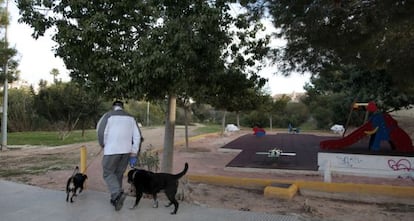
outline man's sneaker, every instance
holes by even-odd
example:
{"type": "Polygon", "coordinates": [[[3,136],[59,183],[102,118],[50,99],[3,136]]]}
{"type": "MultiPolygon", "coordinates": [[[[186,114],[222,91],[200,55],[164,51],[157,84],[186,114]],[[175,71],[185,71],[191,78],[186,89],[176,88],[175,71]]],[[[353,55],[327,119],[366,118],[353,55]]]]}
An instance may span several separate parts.
{"type": "Polygon", "coordinates": [[[122,191],[119,196],[114,200],[111,200],[111,204],[114,205],[116,211],[118,211],[122,209],[123,205],[124,202],[126,198],[126,193],[125,195],[122,191]]]}

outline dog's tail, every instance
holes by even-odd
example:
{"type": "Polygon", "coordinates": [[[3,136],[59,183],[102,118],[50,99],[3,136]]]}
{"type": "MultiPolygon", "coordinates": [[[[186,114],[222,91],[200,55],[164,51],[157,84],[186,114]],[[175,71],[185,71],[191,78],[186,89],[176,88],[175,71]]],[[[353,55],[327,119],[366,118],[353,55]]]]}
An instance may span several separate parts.
{"type": "Polygon", "coordinates": [[[76,166],[73,172],[72,177],[77,173],[79,172],[79,168],[80,167],[76,166]]]}
{"type": "Polygon", "coordinates": [[[188,170],[188,163],[186,162],[184,167],[183,171],[182,171],[179,173],[174,175],[174,176],[177,180],[181,178],[181,177],[185,175],[188,170]]]}

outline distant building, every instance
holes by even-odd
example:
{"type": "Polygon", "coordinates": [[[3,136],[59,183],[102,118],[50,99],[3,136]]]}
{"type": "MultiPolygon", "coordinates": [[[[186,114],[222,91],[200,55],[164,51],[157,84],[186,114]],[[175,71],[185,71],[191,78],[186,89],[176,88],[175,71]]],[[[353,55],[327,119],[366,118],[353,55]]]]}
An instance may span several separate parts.
{"type": "Polygon", "coordinates": [[[31,85],[28,81],[21,79],[18,80],[8,84],[9,87],[7,88],[12,89],[27,88],[29,88],[31,85]]]}
{"type": "Polygon", "coordinates": [[[290,97],[291,101],[292,102],[296,102],[296,103],[300,101],[300,99],[306,95],[306,93],[304,92],[297,92],[293,91],[292,93],[284,94],[276,94],[272,96],[273,100],[276,100],[283,96],[285,96],[290,97]]]}

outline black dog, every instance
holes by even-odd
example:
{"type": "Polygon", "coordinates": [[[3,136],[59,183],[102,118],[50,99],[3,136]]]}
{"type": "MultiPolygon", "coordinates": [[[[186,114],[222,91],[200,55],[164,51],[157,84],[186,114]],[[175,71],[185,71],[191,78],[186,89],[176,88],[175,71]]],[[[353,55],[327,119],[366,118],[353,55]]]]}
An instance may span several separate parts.
{"type": "Polygon", "coordinates": [[[138,204],[140,200],[144,193],[149,194],[153,196],[154,203],[153,208],[159,207],[158,206],[157,194],[163,189],[167,197],[170,202],[166,207],[174,205],[174,209],[170,214],[176,214],[179,204],[175,197],[177,191],[178,185],[178,181],[181,177],[185,175],[188,169],[188,163],[186,163],[183,171],[177,174],[159,173],[152,173],[154,172],[138,169],[133,169],[128,172],[128,182],[135,188],[136,196],[136,200],[134,205],[131,209],[135,208],[138,204]]]}
{"type": "Polygon", "coordinates": [[[75,197],[82,192],[84,187],[84,183],[87,178],[87,175],[80,173],[79,174],[79,169],[80,168],[76,167],[72,176],[68,179],[66,187],[66,191],[67,195],[66,200],[68,203],[70,193],[72,193],[72,195],[70,198],[70,202],[72,203],[74,202],[73,199],[75,197]],[[79,193],[77,193],[77,191],[79,188],[79,193]]]}

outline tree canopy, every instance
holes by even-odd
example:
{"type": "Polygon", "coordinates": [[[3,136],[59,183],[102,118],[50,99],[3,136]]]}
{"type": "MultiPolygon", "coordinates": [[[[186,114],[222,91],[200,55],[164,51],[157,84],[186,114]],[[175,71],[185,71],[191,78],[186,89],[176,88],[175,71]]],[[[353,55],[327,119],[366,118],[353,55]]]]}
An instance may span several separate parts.
{"type": "Polygon", "coordinates": [[[0,84],[4,84],[3,83],[7,75],[8,82],[11,82],[17,80],[19,76],[19,72],[17,71],[18,61],[12,58],[18,53],[14,48],[10,48],[7,39],[7,26],[9,23],[9,16],[8,12],[4,6],[4,0],[0,0],[0,29],[1,27],[0,36],[0,84]],[[4,72],[7,70],[7,73],[4,72]]]}
{"type": "Polygon", "coordinates": [[[309,72],[315,75],[320,75],[328,69],[339,69],[343,66],[355,65],[362,70],[379,73],[385,72],[390,75],[394,85],[403,93],[414,94],[414,62],[414,33],[414,2],[405,0],[384,0],[380,1],[370,0],[365,1],[355,0],[338,0],[308,1],[298,0],[294,1],[288,0],[278,1],[242,1],[256,12],[260,12],[264,16],[270,16],[277,30],[277,37],[284,38],[287,42],[286,47],[276,52],[276,60],[281,63],[281,69],[288,75],[294,71],[309,72]]]}
{"type": "Polygon", "coordinates": [[[55,34],[54,39],[58,44],[55,55],[61,56],[70,72],[71,79],[99,89],[105,95],[111,97],[126,98],[130,97],[137,98],[145,96],[150,99],[162,99],[171,92],[178,94],[188,92],[189,85],[196,85],[202,82],[215,72],[215,68],[221,68],[220,63],[221,50],[229,40],[226,35],[230,18],[222,14],[227,5],[220,1],[213,3],[205,1],[84,1],[61,1],[57,3],[46,4],[41,1],[19,1],[19,5],[22,15],[21,21],[28,23],[34,28],[34,37],[42,35],[46,29],[55,26],[59,31],[55,34]],[[47,13],[41,8],[52,10],[54,17],[47,13]]]}

